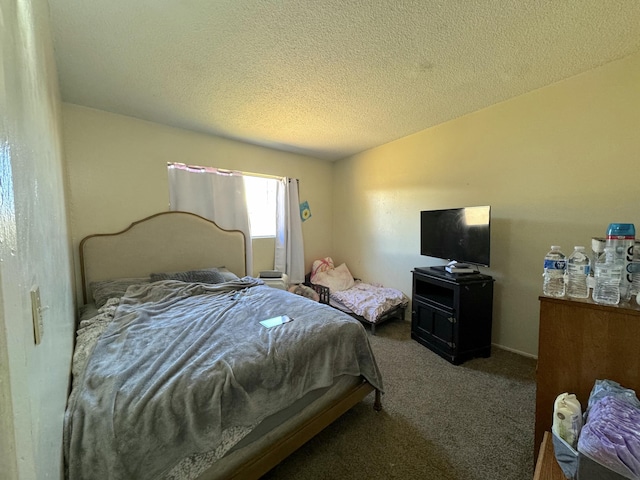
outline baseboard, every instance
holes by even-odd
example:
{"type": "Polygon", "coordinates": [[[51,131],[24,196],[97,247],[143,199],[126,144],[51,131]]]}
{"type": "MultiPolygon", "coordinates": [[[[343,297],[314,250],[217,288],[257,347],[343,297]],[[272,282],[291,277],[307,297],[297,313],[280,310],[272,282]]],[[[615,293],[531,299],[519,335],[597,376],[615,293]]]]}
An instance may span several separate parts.
{"type": "Polygon", "coordinates": [[[503,346],[498,344],[492,343],[492,347],[498,348],[507,351],[526,357],[534,359],[538,360],[537,359],[537,355],[535,355],[517,350],[512,348],[503,346]]]}

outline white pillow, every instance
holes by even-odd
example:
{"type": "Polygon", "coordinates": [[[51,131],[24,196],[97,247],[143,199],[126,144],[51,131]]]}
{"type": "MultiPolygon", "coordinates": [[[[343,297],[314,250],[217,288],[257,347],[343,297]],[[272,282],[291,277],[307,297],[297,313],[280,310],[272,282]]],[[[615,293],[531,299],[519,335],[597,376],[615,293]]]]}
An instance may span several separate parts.
{"type": "Polygon", "coordinates": [[[326,271],[317,273],[314,278],[314,283],[328,287],[332,291],[339,291],[346,290],[352,287],[355,283],[354,279],[347,267],[345,262],[337,267],[326,271]]]}

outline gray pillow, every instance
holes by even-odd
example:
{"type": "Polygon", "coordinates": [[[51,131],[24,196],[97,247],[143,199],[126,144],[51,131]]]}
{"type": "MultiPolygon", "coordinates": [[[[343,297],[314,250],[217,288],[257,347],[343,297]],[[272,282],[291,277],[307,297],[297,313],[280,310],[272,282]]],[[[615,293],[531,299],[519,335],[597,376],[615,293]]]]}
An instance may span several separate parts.
{"type": "Polygon", "coordinates": [[[216,284],[225,282],[225,278],[220,272],[215,269],[204,269],[202,270],[194,270],[182,272],[166,273],[152,273],[150,276],[151,282],[154,282],[164,280],[174,280],[192,283],[199,283],[216,284]]]}
{"type": "Polygon", "coordinates": [[[236,274],[228,270],[226,267],[222,266],[223,267],[218,267],[211,270],[216,270],[223,276],[225,280],[223,281],[231,281],[238,280],[239,278],[236,274]]]}
{"type": "Polygon", "coordinates": [[[109,298],[121,297],[125,294],[128,287],[132,285],[136,285],[149,283],[150,279],[147,277],[140,277],[138,278],[128,278],[114,279],[102,281],[91,282],[90,285],[95,304],[97,308],[102,308],[109,298]]]}

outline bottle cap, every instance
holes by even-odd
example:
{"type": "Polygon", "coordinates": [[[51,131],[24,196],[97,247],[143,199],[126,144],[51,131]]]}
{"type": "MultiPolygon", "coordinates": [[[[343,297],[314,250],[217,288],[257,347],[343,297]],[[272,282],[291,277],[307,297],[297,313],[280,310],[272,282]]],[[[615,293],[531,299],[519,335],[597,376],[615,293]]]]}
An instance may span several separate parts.
{"type": "Polygon", "coordinates": [[[627,239],[635,237],[635,229],[634,224],[628,223],[612,223],[608,226],[607,235],[608,238],[616,238],[627,239]]]}
{"type": "Polygon", "coordinates": [[[577,250],[583,250],[586,248],[583,246],[574,246],[574,249],[577,250]]]}
{"type": "Polygon", "coordinates": [[[606,244],[606,240],[605,238],[597,237],[593,237],[592,240],[592,250],[597,253],[602,253],[606,244]]]}

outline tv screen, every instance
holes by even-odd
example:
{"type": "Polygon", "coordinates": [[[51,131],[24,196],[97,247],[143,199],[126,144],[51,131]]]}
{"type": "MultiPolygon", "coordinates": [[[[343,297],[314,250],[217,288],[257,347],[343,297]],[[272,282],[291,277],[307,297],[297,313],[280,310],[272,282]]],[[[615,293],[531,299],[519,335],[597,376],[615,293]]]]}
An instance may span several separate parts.
{"type": "Polygon", "coordinates": [[[438,210],[421,211],[420,238],[420,255],[489,267],[490,263],[490,206],[479,206],[438,210]]]}

